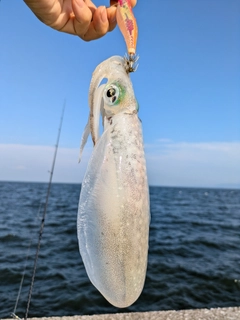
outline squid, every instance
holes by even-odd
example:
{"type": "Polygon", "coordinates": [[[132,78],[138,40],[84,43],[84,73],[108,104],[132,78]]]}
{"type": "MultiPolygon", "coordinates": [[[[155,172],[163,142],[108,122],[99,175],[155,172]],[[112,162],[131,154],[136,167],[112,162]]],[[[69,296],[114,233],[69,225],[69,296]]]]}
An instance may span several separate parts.
{"type": "Polygon", "coordinates": [[[149,194],[142,134],[141,122],[138,117],[139,106],[135,97],[132,84],[126,68],[125,59],[119,56],[114,56],[99,64],[93,74],[90,85],[89,94],[89,103],[90,109],[89,118],[82,137],[80,151],[80,156],[90,133],[94,146],[82,184],[78,209],[77,228],[79,247],[80,253],[88,276],[91,282],[108,301],[113,305],[120,308],[128,307],[136,301],[142,292],[146,275],[148,252],[150,214],[149,205],[149,194]],[[102,118],[103,129],[100,135],[100,119],[102,118]],[[103,83],[104,78],[107,82],[103,83]]]}

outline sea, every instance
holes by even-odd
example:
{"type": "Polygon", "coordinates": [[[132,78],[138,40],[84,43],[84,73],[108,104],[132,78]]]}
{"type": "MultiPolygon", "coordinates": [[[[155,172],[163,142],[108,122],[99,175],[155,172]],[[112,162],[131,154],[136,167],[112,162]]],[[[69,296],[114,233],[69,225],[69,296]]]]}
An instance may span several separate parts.
{"type": "MultiPolygon", "coordinates": [[[[121,310],[112,306],[106,301],[90,282],[85,271],[78,248],[76,224],[78,203],[81,185],[75,184],[54,184],[51,189],[42,237],[28,317],[38,317],[100,314],[122,312],[140,312],[151,311],[240,306],[240,190],[222,189],[167,187],[150,187],[151,216],[148,267],[144,289],[138,300],[130,307],[121,310]]],[[[40,183],[0,182],[0,318],[9,318],[13,311],[21,318],[25,315],[42,217],[48,184],[40,183]],[[21,280],[22,286],[19,292],[21,280]]]]}

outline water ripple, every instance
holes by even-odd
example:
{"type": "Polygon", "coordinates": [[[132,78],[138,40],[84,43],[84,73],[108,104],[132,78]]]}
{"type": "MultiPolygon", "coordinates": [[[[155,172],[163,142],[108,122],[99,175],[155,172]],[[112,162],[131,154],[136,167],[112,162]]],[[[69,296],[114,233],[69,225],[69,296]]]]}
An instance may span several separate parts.
{"type": "MultiPolygon", "coordinates": [[[[53,184],[48,207],[42,239],[29,317],[63,316],[67,315],[161,310],[240,306],[240,235],[240,231],[240,190],[227,190],[150,187],[151,213],[149,256],[147,275],[144,290],[137,302],[127,309],[119,309],[110,305],[91,284],[86,274],[78,249],[76,223],[80,186],[72,184],[53,184]]],[[[17,313],[20,317],[24,316],[41,221],[41,214],[48,184],[36,183],[15,183],[1,182],[0,187],[0,285],[0,317],[7,318],[13,310],[28,252],[28,260],[23,287],[18,306],[17,313]]]]}

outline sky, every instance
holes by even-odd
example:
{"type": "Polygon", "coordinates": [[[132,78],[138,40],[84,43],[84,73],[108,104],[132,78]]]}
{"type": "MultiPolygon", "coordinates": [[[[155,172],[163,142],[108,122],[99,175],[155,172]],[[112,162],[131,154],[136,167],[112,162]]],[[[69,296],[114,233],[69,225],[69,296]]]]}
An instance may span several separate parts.
{"type": "MultiPolygon", "coordinates": [[[[142,121],[149,184],[161,186],[200,187],[225,187],[240,188],[240,0],[139,0],[134,12],[138,22],[139,32],[137,51],[140,57],[138,71],[131,75],[136,97],[140,106],[139,116],[142,121]]],[[[88,118],[88,91],[92,73],[99,63],[114,55],[124,56],[126,49],[124,41],[118,28],[97,41],[85,42],[78,37],[58,32],[41,23],[24,3],[18,0],[0,0],[0,181],[48,181],[51,167],[63,103],[66,99],[66,105],[53,182],[81,183],[92,149],[91,138],[84,150],[82,162],[78,164],[79,149],[81,136],[88,118]]],[[[109,2],[104,0],[96,0],[94,4],[108,6],[109,2]]]]}

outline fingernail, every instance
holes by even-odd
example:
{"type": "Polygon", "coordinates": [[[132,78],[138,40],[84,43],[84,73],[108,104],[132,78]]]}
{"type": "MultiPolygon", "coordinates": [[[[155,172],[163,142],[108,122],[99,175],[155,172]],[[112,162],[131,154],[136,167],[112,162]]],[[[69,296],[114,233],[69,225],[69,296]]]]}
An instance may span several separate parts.
{"type": "Polygon", "coordinates": [[[109,13],[108,19],[110,23],[115,23],[116,21],[116,10],[110,10],[109,13]]]}
{"type": "Polygon", "coordinates": [[[108,19],[107,20],[107,16],[106,7],[104,7],[103,9],[102,7],[101,14],[101,18],[102,22],[106,23],[108,19]]]}
{"type": "Polygon", "coordinates": [[[85,5],[84,1],[82,0],[76,0],[77,3],[79,7],[83,8],[85,5]]]}
{"type": "Polygon", "coordinates": [[[108,20],[112,23],[116,22],[116,16],[112,16],[111,19],[108,20]]]}
{"type": "Polygon", "coordinates": [[[109,20],[110,23],[115,23],[116,21],[116,15],[115,15],[111,16],[111,18],[109,20]]]}

